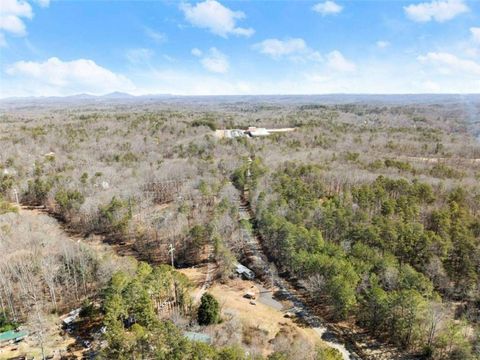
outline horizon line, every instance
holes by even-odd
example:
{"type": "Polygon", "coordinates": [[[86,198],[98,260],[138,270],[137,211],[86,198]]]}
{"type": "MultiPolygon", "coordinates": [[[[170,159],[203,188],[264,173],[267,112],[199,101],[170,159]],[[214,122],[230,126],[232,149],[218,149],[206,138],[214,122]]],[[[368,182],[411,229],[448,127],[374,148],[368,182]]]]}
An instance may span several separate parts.
{"type": "Polygon", "coordinates": [[[97,98],[107,97],[112,95],[116,95],[135,98],[154,96],[175,97],[238,97],[245,96],[249,97],[286,96],[356,96],[439,96],[455,96],[476,95],[480,95],[480,92],[456,93],[455,92],[435,93],[422,92],[418,93],[405,93],[401,92],[397,93],[347,93],[301,93],[297,94],[293,93],[288,93],[274,94],[276,93],[258,94],[253,93],[251,94],[181,94],[161,93],[141,94],[137,95],[125,92],[116,92],[112,92],[103,94],[79,93],[68,95],[41,95],[19,96],[0,97],[0,101],[3,100],[39,99],[60,98],[69,98],[85,96],[97,98]]]}

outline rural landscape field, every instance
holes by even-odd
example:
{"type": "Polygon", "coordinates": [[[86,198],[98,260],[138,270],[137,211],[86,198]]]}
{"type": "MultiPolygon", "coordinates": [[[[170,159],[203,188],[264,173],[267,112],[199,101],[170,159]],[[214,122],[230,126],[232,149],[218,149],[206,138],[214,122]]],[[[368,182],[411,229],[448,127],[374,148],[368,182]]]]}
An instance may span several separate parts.
{"type": "Polygon", "coordinates": [[[477,0],[321,1],[88,1],[0,0],[0,360],[66,359],[257,360],[480,360],[480,4],[477,0]]]}

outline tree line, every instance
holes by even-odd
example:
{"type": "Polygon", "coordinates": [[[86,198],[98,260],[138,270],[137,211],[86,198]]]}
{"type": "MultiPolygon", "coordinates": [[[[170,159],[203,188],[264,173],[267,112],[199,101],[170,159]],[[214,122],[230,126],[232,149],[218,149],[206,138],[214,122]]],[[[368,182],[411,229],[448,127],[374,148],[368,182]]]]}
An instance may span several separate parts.
{"type": "Polygon", "coordinates": [[[265,246],[281,271],[303,282],[313,298],[320,303],[331,305],[332,317],[345,320],[353,315],[359,324],[370,330],[372,334],[396,345],[438,359],[473,359],[478,337],[464,335],[478,330],[478,312],[480,269],[479,219],[476,204],[479,194],[470,194],[458,187],[450,191],[432,188],[429,184],[380,176],[371,183],[346,187],[337,193],[330,192],[324,182],[322,168],[315,165],[306,165],[287,162],[269,176],[259,191],[256,200],[256,226],[265,246]],[[464,305],[463,322],[448,315],[448,301],[461,301],[464,305]]]}

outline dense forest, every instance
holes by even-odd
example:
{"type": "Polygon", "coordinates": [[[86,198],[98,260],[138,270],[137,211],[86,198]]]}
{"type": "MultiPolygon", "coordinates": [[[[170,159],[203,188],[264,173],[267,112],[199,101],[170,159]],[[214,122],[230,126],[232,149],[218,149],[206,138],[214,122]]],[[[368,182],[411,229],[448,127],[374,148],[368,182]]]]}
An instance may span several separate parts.
{"type": "Polygon", "coordinates": [[[460,188],[449,191],[417,181],[397,180],[380,176],[371,183],[344,188],[334,193],[328,192],[322,180],[322,169],[318,166],[287,163],[272,175],[266,186],[271,192],[260,192],[257,199],[257,225],[270,255],[281,269],[291,276],[301,279],[316,300],[331,305],[333,318],[344,319],[353,314],[361,324],[378,336],[405,348],[412,348],[428,355],[435,354],[438,358],[463,359],[472,357],[472,349],[464,335],[467,330],[460,323],[450,322],[439,328],[439,323],[447,316],[448,308],[442,301],[463,301],[463,314],[465,321],[478,319],[480,254],[478,241],[480,225],[478,214],[479,194],[471,194],[460,188]]]}
{"type": "MultiPolygon", "coordinates": [[[[52,318],[79,306],[86,309],[82,321],[107,327],[93,349],[99,358],[232,359],[340,359],[339,353],[321,343],[307,345],[306,339],[277,331],[261,344],[255,342],[246,325],[235,325],[236,315],[226,315],[227,303],[206,295],[194,302],[194,286],[185,275],[164,264],[189,269],[205,264],[214,265],[214,283],[231,285],[236,262],[245,260],[245,228],[257,235],[263,250],[283,278],[308,297],[326,322],[360,329],[406,358],[473,359],[480,357],[480,147],[462,105],[453,98],[438,104],[434,99],[420,103],[354,103],[324,104],[303,99],[191,100],[140,102],[50,104],[42,106],[3,105],[0,126],[0,251],[0,318],[2,329],[24,326],[36,334],[35,346],[44,348],[43,329],[51,328],[52,318]],[[259,138],[216,138],[214,129],[251,127],[296,127],[294,132],[259,138]],[[213,340],[208,344],[187,339],[184,331],[209,332],[213,340]],[[252,221],[242,218],[239,207],[248,206],[252,221]],[[173,304],[174,311],[164,312],[163,303],[173,304]],[[229,333],[228,342],[217,333],[229,333]]],[[[364,358],[383,359],[389,356],[365,352],[364,358]]]]}

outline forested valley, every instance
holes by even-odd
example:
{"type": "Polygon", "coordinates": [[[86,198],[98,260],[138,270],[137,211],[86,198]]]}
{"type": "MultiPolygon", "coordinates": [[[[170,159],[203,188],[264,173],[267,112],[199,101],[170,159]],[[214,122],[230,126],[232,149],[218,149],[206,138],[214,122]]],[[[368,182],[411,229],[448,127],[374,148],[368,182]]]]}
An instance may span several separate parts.
{"type": "Polygon", "coordinates": [[[240,280],[236,274],[237,264],[255,264],[256,258],[246,253],[248,236],[255,237],[280,278],[303,296],[311,311],[335,328],[338,341],[345,343],[353,359],[480,359],[480,145],[471,112],[472,105],[480,115],[480,101],[472,95],[468,113],[461,98],[432,96],[419,100],[390,98],[334,101],[306,97],[198,98],[48,102],[42,104],[2,101],[0,110],[0,334],[17,328],[30,334],[15,350],[36,357],[124,359],[344,359],[344,355],[292,314],[295,305],[276,296],[275,283],[261,266],[254,268],[256,280],[240,280]],[[215,130],[251,128],[294,128],[294,131],[259,137],[218,137],[215,130]],[[65,315],[80,308],[73,326],[65,326],[65,315]],[[271,293],[272,300],[264,300],[262,291],[271,293]]]}

